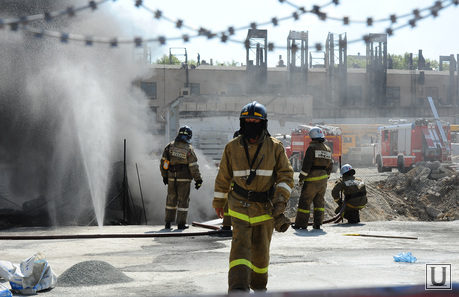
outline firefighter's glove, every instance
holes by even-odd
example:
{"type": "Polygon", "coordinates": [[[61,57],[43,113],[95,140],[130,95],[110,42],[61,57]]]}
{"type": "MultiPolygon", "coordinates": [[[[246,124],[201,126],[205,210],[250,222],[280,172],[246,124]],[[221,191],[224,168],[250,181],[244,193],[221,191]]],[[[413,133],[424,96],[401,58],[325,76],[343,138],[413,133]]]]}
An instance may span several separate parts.
{"type": "Polygon", "coordinates": [[[335,210],[335,214],[337,214],[341,212],[344,212],[344,208],[346,207],[346,204],[341,200],[338,201],[339,204],[337,208],[335,210]]]}
{"type": "Polygon", "coordinates": [[[216,213],[219,218],[223,219],[224,217],[224,209],[222,208],[215,208],[216,213]]]}
{"type": "Polygon", "coordinates": [[[287,199],[285,198],[280,194],[276,194],[274,198],[272,200],[273,208],[272,213],[272,217],[275,218],[280,215],[285,211],[287,203],[287,199]]]}
{"type": "Polygon", "coordinates": [[[287,230],[291,224],[291,221],[283,214],[280,215],[274,218],[274,227],[277,232],[283,232],[287,231],[287,230]]]}
{"type": "Polygon", "coordinates": [[[302,189],[304,182],[304,181],[306,178],[308,174],[306,173],[301,172],[299,176],[299,185],[302,189]]]}
{"type": "Polygon", "coordinates": [[[195,189],[197,190],[201,187],[203,182],[202,179],[200,179],[196,181],[195,184],[195,189]]]}
{"type": "Polygon", "coordinates": [[[167,185],[168,183],[168,177],[163,177],[163,181],[164,185],[167,185]]]}

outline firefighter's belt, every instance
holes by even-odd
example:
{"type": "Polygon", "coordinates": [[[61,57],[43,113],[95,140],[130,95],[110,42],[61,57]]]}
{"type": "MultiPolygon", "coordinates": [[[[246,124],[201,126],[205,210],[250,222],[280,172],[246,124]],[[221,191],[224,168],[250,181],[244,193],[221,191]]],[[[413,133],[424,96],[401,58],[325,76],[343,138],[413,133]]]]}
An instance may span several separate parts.
{"type": "Polygon", "coordinates": [[[274,186],[269,190],[265,192],[260,192],[250,191],[243,188],[236,183],[234,183],[233,190],[237,194],[246,198],[250,201],[263,203],[268,201],[268,199],[272,198],[274,194],[275,190],[274,186]]]}
{"type": "Polygon", "coordinates": [[[183,164],[180,164],[176,165],[170,165],[168,170],[169,172],[173,172],[173,173],[182,171],[188,168],[188,165],[183,164]]]}
{"type": "Polygon", "coordinates": [[[325,170],[328,168],[325,166],[311,166],[311,170],[325,170]]]}
{"type": "Polygon", "coordinates": [[[349,194],[345,195],[345,199],[348,200],[352,198],[354,198],[366,196],[366,191],[364,192],[359,192],[351,194],[349,194]]]}

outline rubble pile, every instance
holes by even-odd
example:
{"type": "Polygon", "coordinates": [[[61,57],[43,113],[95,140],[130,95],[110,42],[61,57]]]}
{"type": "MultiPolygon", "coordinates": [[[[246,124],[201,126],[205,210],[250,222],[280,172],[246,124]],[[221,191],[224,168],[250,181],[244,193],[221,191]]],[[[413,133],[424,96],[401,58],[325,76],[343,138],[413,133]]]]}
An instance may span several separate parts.
{"type": "Polygon", "coordinates": [[[437,161],[435,162],[420,162],[410,171],[406,173],[396,173],[392,174],[384,181],[379,182],[378,187],[384,191],[392,191],[401,198],[399,203],[394,203],[392,206],[396,211],[400,215],[424,221],[441,220],[449,221],[459,219],[459,173],[451,167],[443,165],[437,161]]]}

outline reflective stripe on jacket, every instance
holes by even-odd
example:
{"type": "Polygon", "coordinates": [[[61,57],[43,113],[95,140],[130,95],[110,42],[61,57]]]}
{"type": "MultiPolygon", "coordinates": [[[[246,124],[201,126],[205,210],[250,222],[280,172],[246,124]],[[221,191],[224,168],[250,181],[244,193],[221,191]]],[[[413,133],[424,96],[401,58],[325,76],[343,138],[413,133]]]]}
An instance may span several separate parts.
{"type": "MultiPolygon", "coordinates": [[[[233,181],[243,188],[249,191],[260,192],[266,192],[274,185],[276,185],[275,195],[280,194],[285,198],[289,199],[294,184],[293,175],[293,170],[287,157],[282,142],[268,135],[261,137],[260,141],[254,144],[248,144],[248,150],[251,164],[259,144],[263,143],[254,164],[254,169],[259,164],[256,172],[256,176],[250,185],[245,184],[250,172],[250,166],[245,153],[243,142],[241,142],[246,140],[241,136],[230,141],[225,147],[220,164],[220,168],[215,181],[215,188],[213,204],[213,208],[223,208],[228,198],[228,194],[231,189],[231,184],[233,181]]],[[[230,215],[252,222],[258,221],[266,219],[266,209],[261,207],[251,207],[249,212],[246,207],[241,209],[229,203],[230,215]]],[[[236,194],[232,191],[231,194],[236,200],[244,200],[245,198],[236,194]]],[[[257,202],[250,202],[252,206],[258,204],[257,202]]]]}
{"type": "Polygon", "coordinates": [[[333,163],[332,158],[332,154],[331,150],[324,142],[320,142],[317,140],[312,140],[306,151],[303,162],[302,170],[301,174],[307,173],[307,177],[303,180],[307,181],[316,181],[328,178],[332,170],[333,163]],[[314,169],[314,167],[321,167],[325,169],[314,169]]]}
{"type": "Polygon", "coordinates": [[[184,141],[173,141],[167,145],[164,150],[162,156],[160,163],[160,169],[162,177],[168,177],[169,171],[163,168],[164,161],[169,160],[170,162],[169,167],[180,165],[185,165],[186,172],[180,175],[181,177],[188,176],[196,181],[202,179],[197,161],[197,157],[192,146],[188,143],[184,141]]]}

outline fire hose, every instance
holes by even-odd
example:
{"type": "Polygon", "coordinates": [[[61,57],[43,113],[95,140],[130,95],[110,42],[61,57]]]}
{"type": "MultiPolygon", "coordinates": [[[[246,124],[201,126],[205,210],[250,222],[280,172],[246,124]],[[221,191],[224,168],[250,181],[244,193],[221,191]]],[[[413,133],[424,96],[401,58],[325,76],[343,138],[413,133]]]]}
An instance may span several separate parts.
{"type": "Polygon", "coordinates": [[[201,232],[170,232],[146,233],[124,234],[75,234],[41,235],[1,235],[0,240],[46,240],[79,239],[112,238],[142,238],[165,237],[174,237],[197,236],[217,234],[220,234],[221,232],[217,230],[213,231],[201,232]]]}
{"type": "MultiPolygon", "coordinates": [[[[323,221],[323,224],[330,223],[336,223],[340,222],[343,218],[342,215],[344,212],[346,208],[346,200],[343,204],[342,208],[341,208],[339,213],[335,216],[327,220],[323,221]]],[[[308,223],[309,226],[313,225],[312,221],[311,223],[308,223]]]]}
{"type": "MultiPolygon", "coordinates": [[[[346,203],[343,203],[343,205],[339,213],[335,216],[327,220],[323,221],[323,224],[330,223],[337,223],[342,220],[342,215],[346,208],[346,203]]],[[[202,223],[197,222],[193,221],[192,224],[194,226],[215,230],[220,233],[221,229],[219,226],[202,223]]],[[[313,225],[313,223],[308,223],[308,225],[313,225]]]]}

